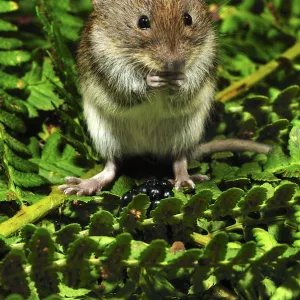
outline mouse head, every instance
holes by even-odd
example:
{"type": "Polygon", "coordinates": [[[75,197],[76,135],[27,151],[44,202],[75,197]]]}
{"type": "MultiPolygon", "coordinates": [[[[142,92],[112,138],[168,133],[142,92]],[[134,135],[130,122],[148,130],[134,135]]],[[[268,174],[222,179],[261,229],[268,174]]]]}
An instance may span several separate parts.
{"type": "Polygon", "coordinates": [[[136,60],[140,62],[142,66],[147,66],[150,70],[165,71],[181,71],[185,69],[203,49],[203,45],[209,40],[213,40],[214,34],[211,23],[211,17],[207,6],[203,0],[117,0],[113,1],[103,0],[92,0],[96,12],[99,18],[101,28],[105,29],[117,48],[125,54],[126,53],[136,60]]]}

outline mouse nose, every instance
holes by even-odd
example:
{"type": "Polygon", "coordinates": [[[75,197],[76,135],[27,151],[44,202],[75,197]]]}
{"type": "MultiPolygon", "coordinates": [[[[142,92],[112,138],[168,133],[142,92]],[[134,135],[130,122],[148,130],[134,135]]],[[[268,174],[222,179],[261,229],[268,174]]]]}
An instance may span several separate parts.
{"type": "Polygon", "coordinates": [[[165,70],[168,72],[178,72],[182,71],[185,65],[185,60],[174,60],[167,62],[165,65],[165,70]]]}

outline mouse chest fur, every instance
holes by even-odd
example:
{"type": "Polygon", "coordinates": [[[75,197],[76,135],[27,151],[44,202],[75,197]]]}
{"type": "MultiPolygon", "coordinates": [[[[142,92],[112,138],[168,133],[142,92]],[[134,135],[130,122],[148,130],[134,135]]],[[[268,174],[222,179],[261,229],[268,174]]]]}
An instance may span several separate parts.
{"type": "MultiPolygon", "coordinates": [[[[183,109],[174,110],[174,107],[169,103],[172,99],[168,91],[161,90],[147,95],[147,99],[141,103],[114,113],[110,113],[106,110],[94,105],[98,101],[84,101],[84,112],[92,138],[98,151],[107,158],[114,157],[120,157],[128,155],[139,155],[150,154],[158,157],[175,156],[190,149],[194,145],[198,143],[202,135],[205,119],[204,110],[197,110],[183,113],[183,109]]],[[[98,97],[102,97],[101,89],[99,86],[98,97]]]]}

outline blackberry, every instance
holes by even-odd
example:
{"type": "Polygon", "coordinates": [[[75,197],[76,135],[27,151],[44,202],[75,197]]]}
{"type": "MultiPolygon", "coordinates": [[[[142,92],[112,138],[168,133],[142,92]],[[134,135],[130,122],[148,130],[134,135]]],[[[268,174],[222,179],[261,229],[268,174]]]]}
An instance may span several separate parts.
{"type": "Polygon", "coordinates": [[[163,193],[163,189],[159,186],[158,185],[151,187],[151,188],[149,192],[149,196],[151,201],[153,201],[157,200],[162,199],[163,193]]]}
{"type": "Polygon", "coordinates": [[[122,207],[126,206],[132,201],[133,197],[137,195],[137,191],[134,189],[132,190],[131,190],[125,193],[122,197],[122,201],[121,205],[122,207]]]}
{"type": "Polygon", "coordinates": [[[122,202],[121,206],[123,207],[128,205],[137,194],[146,194],[150,199],[151,203],[147,213],[149,217],[149,215],[150,211],[156,208],[158,204],[159,204],[161,199],[172,197],[174,196],[174,194],[172,190],[173,186],[171,182],[170,182],[165,178],[160,181],[154,178],[147,180],[145,183],[138,186],[124,194],[122,198],[122,202]]]}
{"type": "Polygon", "coordinates": [[[141,185],[136,188],[137,193],[140,193],[145,194],[149,196],[150,188],[148,186],[144,185],[141,185]]]}
{"type": "Polygon", "coordinates": [[[173,191],[171,190],[173,189],[164,189],[163,195],[162,198],[167,198],[175,196],[174,195],[173,191]]]}
{"type": "Polygon", "coordinates": [[[145,185],[148,186],[155,186],[159,184],[158,180],[154,178],[152,179],[150,179],[146,181],[145,185]]]}
{"type": "Polygon", "coordinates": [[[57,231],[61,229],[61,223],[57,220],[53,220],[53,224],[54,224],[55,231],[57,231]]]}
{"type": "Polygon", "coordinates": [[[163,179],[160,181],[160,185],[165,189],[167,188],[172,190],[173,186],[171,182],[167,179],[163,179]]]}

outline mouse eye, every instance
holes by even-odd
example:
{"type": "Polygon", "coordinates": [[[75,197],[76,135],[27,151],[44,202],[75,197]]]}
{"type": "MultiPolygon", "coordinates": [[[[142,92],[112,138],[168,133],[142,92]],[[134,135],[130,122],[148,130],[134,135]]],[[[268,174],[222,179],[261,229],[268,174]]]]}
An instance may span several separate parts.
{"type": "Polygon", "coordinates": [[[184,13],[183,15],[184,21],[184,25],[187,26],[191,26],[193,23],[192,17],[187,13],[184,13]]]}
{"type": "Polygon", "coordinates": [[[138,22],[138,26],[139,28],[144,30],[149,29],[150,29],[150,21],[148,17],[144,15],[143,15],[139,18],[138,22]]]}

